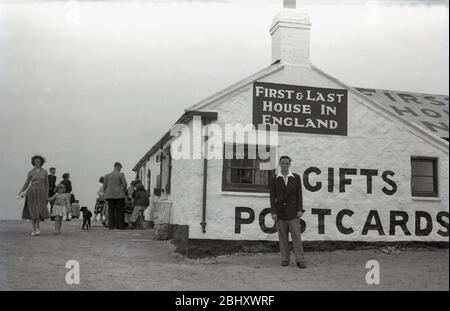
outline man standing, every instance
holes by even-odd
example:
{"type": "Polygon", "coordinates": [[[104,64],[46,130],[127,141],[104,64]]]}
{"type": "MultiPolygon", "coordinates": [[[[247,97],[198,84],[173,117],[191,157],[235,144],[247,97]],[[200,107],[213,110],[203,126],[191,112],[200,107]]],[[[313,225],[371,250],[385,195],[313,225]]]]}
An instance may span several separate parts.
{"type": "MultiPolygon", "coordinates": [[[[56,169],[53,167],[52,167],[49,169],[50,173],[48,176],[49,191],[48,196],[51,197],[54,195],[55,195],[56,179],[56,169]]],[[[53,206],[54,206],[54,200],[50,201],[50,215],[52,215],[53,206]]],[[[55,216],[51,216],[51,220],[53,221],[55,220],[55,216]]]]}
{"type": "Polygon", "coordinates": [[[302,269],[306,268],[301,238],[300,223],[300,219],[303,214],[302,186],[300,176],[290,172],[291,159],[287,156],[282,156],[279,161],[280,171],[276,176],[271,179],[270,184],[270,192],[271,214],[274,221],[275,221],[278,232],[282,266],[288,266],[290,258],[289,239],[289,232],[290,232],[293,244],[294,252],[296,258],[297,266],[302,269]]]}
{"type": "Polygon", "coordinates": [[[104,176],[104,180],[103,187],[104,197],[108,203],[108,229],[118,229],[123,230],[125,229],[124,214],[125,201],[127,188],[127,183],[124,174],[120,172],[123,166],[118,161],[114,165],[114,171],[104,176]]]}

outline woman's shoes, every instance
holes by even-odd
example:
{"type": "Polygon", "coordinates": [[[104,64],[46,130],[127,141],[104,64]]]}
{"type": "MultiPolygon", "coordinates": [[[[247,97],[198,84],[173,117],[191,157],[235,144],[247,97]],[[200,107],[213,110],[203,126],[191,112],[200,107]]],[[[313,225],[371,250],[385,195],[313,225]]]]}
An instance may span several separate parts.
{"type": "Polygon", "coordinates": [[[35,236],[36,234],[35,230],[34,232],[33,230],[31,233],[31,236],[35,236]]]}
{"type": "Polygon", "coordinates": [[[39,236],[40,234],[40,230],[36,230],[35,235],[35,236],[39,236]]]}

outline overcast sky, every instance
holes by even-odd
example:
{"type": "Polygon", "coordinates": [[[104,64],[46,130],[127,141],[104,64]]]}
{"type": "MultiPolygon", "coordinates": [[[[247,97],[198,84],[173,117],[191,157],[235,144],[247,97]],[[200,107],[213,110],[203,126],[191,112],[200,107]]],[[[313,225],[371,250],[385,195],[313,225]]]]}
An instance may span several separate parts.
{"type": "MultiPolygon", "coordinates": [[[[82,204],[93,209],[98,178],[112,169],[113,162],[121,161],[129,181],[133,176],[131,168],[167,130],[186,108],[217,91],[269,65],[271,58],[271,42],[268,30],[273,17],[281,7],[282,0],[250,1],[0,1],[0,165],[2,176],[0,180],[0,218],[19,218],[23,202],[15,199],[29,169],[31,156],[36,153],[42,154],[48,159],[45,167],[56,166],[58,181],[62,173],[71,172],[75,194],[82,204]]],[[[448,94],[449,10],[447,1],[298,1],[297,8],[308,13],[312,21],[311,40],[311,59],[315,65],[348,84],[354,86],[442,94],[448,94]]]]}

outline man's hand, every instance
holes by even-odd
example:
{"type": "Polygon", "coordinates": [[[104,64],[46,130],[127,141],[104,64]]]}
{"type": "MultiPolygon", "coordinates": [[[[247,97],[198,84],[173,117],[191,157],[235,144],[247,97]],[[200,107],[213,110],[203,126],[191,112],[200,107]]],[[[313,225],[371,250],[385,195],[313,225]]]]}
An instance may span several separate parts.
{"type": "Polygon", "coordinates": [[[297,213],[297,217],[300,218],[302,217],[303,213],[302,211],[298,211],[297,213]]]}
{"type": "Polygon", "coordinates": [[[271,216],[274,222],[278,221],[277,220],[277,215],[275,214],[271,214],[271,216]]]}

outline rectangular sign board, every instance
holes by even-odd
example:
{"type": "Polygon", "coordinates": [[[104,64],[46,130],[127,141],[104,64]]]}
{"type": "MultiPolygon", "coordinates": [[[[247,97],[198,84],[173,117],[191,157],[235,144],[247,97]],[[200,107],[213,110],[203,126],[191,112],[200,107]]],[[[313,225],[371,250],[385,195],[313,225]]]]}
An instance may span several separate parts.
{"type": "Polygon", "coordinates": [[[348,102],[347,90],[343,89],[334,89],[269,83],[255,82],[253,85],[253,123],[256,128],[259,124],[266,125],[277,125],[280,132],[294,132],[333,135],[347,135],[347,100],[348,102]]]}

